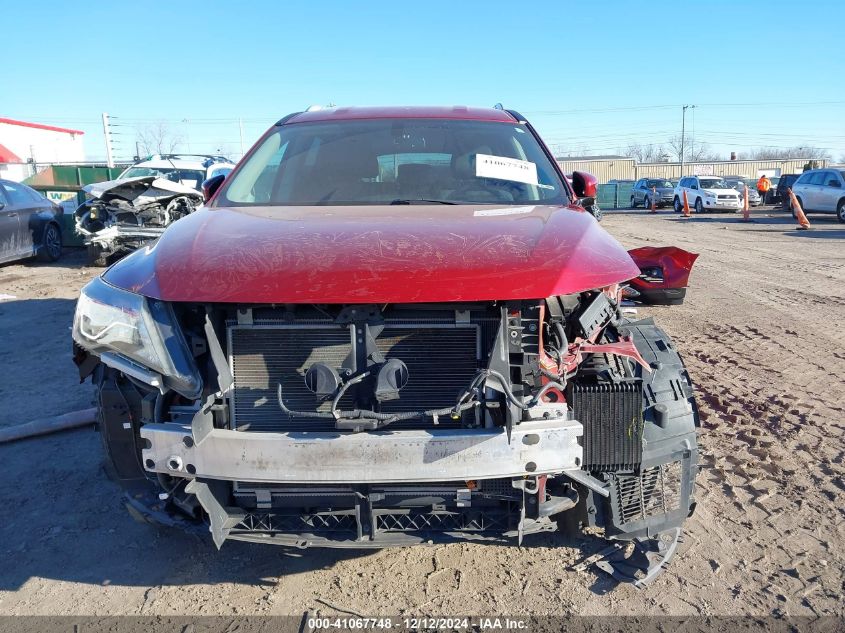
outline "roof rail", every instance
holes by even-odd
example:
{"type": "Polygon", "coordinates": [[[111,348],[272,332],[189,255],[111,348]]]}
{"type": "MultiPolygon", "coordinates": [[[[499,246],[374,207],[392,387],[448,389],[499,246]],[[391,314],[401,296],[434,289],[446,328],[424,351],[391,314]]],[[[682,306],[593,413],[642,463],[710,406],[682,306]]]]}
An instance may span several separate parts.
{"type": "Polygon", "coordinates": [[[296,116],[300,114],[302,114],[302,112],[296,112],[288,114],[281,119],[274,125],[279,126],[280,126],[284,125],[287,121],[296,116]]]}
{"type": "Polygon", "coordinates": [[[501,102],[494,104],[494,109],[506,112],[512,116],[520,123],[524,124],[528,122],[526,118],[518,112],[514,110],[505,108],[501,102]]]}
{"type": "Polygon", "coordinates": [[[149,159],[161,159],[194,158],[201,158],[214,159],[224,161],[228,161],[229,159],[222,155],[202,154],[185,153],[177,152],[170,152],[172,153],[156,154],[152,155],[149,159]]]}
{"type": "Polygon", "coordinates": [[[510,109],[512,110],[506,110],[510,115],[514,117],[517,121],[518,122],[523,124],[528,123],[527,119],[517,111],[510,109]]]}
{"type": "Polygon", "coordinates": [[[154,154],[144,157],[138,157],[133,164],[136,165],[140,163],[155,160],[172,160],[201,159],[203,160],[197,161],[202,163],[204,167],[208,167],[213,164],[218,163],[234,163],[231,159],[221,155],[201,154],[175,153],[165,153],[163,154],[154,154]]]}

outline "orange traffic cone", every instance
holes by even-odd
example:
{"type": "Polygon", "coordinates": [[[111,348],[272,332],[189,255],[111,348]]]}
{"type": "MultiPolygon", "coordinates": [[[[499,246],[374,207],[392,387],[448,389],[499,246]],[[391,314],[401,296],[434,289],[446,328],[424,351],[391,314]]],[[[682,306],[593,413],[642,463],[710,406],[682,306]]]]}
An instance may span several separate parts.
{"type": "Polygon", "coordinates": [[[691,216],[687,195],[685,190],[682,190],[683,202],[683,217],[690,218],[691,216]]]}
{"type": "Polygon", "coordinates": [[[744,192],[743,213],[743,217],[742,221],[747,222],[753,221],[750,218],[749,190],[747,185],[744,185],[744,192]]]}
{"type": "Polygon", "coordinates": [[[651,213],[656,213],[656,187],[653,187],[652,190],[651,209],[651,213]]]}
{"type": "Polygon", "coordinates": [[[799,225],[799,230],[807,230],[811,228],[811,226],[799,202],[791,188],[787,188],[788,194],[789,194],[795,218],[798,220],[799,225]]]}

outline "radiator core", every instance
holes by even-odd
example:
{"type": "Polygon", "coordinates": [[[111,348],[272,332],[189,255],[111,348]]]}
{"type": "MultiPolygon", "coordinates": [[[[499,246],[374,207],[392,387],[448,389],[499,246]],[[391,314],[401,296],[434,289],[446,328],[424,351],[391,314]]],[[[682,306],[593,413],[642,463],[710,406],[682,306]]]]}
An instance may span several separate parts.
{"type": "MultiPolygon", "coordinates": [[[[233,428],[255,431],[322,431],[334,429],[334,420],[303,417],[287,418],[277,404],[277,387],[281,383],[286,407],[296,411],[330,412],[330,402],[321,402],[307,388],[304,381],[305,372],[313,363],[322,362],[339,369],[353,350],[353,331],[350,325],[322,324],[233,325],[228,330],[230,357],[234,386],[230,400],[233,428]]],[[[408,366],[409,379],[399,398],[382,404],[381,412],[417,411],[453,406],[458,396],[470,384],[480,365],[480,327],[476,324],[405,323],[387,323],[375,342],[384,358],[398,358],[408,366]]],[[[390,428],[430,428],[433,423],[431,419],[413,419],[393,423],[390,428]]],[[[460,426],[461,421],[444,416],[439,419],[439,429],[460,426]]],[[[353,408],[351,397],[345,395],[340,404],[341,409],[353,408]]]]}

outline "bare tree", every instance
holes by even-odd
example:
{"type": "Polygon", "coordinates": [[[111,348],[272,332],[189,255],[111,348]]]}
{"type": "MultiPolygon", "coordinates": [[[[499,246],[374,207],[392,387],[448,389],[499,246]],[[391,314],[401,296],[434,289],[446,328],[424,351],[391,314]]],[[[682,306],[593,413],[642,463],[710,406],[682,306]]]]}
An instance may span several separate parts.
{"type": "Polygon", "coordinates": [[[743,159],[758,160],[780,160],[794,158],[824,160],[831,160],[831,155],[829,151],[809,146],[798,146],[790,148],[783,148],[763,147],[739,153],[739,157],[743,159]]]}
{"type": "MultiPolygon", "coordinates": [[[[709,144],[702,142],[695,142],[689,137],[685,137],[683,145],[684,162],[700,162],[717,161],[722,160],[718,153],[710,149],[709,144]]],[[[680,161],[682,144],[680,134],[671,137],[668,141],[668,145],[670,150],[674,155],[678,161],[680,161]]]]}
{"type": "Polygon", "coordinates": [[[571,150],[567,149],[565,145],[561,143],[556,143],[552,145],[551,144],[550,148],[553,154],[557,158],[571,156],[572,154],[571,150]]]}
{"type": "Polygon", "coordinates": [[[137,130],[136,138],[138,150],[142,156],[156,154],[170,154],[176,152],[178,147],[182,142],[181,136],[172,133],[166,123],[161,122],[156,123],[137,130]]]}
{"type": "Polygon", "coordinates": [[[620,149],[620,153],[635,159],[637,163],[646,163],[665,162],[669,156],[663,144],[650,144],[644,145],[637,143],[633,143],[628,145],[624,151],[620,149]]]}

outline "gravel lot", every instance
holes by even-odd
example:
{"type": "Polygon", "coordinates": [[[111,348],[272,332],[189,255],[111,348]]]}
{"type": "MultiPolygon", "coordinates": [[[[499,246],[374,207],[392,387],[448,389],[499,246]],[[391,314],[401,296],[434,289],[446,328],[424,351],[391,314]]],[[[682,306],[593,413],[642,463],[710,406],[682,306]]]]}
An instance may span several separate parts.
{"type": "MultiPolygon", "coordinates": [[[[740,224],[735,217],[704,216],[684,221],[670,213],[611,213],[602,224],[628,247],[672,244],[700,253],[683,307],[640,309],[640,316],[653,315],[676,340],[697,386],[702,416],[702,470],[698,480],[698,511],[688,525],[685,543],[665,574],[650,589],[615,585],[598,571],[575,572],[567,568],[602,544],[548,535],[527,539],[524,548],[462,544],[369,552],[320,550],[294,551],[228,542],[218,554],[209,540],[135,523],[123,509],[118,489],[103,474],[98,435],[86,429],[0,446],[5,484],[0,490],[0,614],[270,614],[335,613],[336,607],[364,614],[452,615],[457,614],[845,614],[845,441],[845,228],[832,217],[811,217],[813,232],[794,231],[795,224],[780,211],[756,210],[754,224],[740,224]]],[[[91,406],[91,386],[80,385],[70,358],[69,326],[78,289],[99,271],[85,268],[82,253],[70,252],[57,265],[17,264],[0,267],[0,291],[18,298],[0,303],[1,426],[91,406]]]]}

